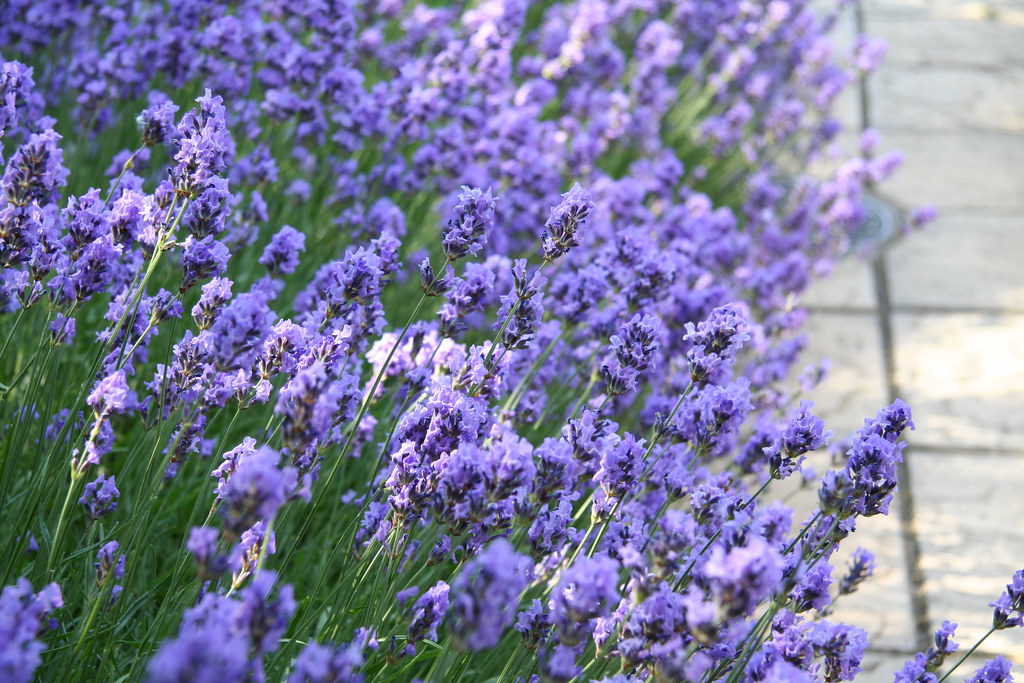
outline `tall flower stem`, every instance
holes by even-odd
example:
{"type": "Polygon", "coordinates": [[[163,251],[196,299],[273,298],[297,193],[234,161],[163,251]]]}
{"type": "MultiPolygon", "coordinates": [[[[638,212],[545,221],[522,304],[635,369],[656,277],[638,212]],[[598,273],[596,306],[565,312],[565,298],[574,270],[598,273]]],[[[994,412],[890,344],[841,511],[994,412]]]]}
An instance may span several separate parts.
{"type": "Polygon", "coordinates": [[[942,683],[981,646],[983,642],[997,630],[995,626],[993,626],[967,651],[963,655],[949,670],[938,679],[938,683],[942,683]]]}
{"type": "Polygon", "coordinates": [[[61,510],[46,565],[47,572],[52,573],[57,554],[62,543],[66,528],[67,517],[69,512],[77,485],[82,476],[77,467],[71,466],[71,480],[69,484],[61,510]]]}

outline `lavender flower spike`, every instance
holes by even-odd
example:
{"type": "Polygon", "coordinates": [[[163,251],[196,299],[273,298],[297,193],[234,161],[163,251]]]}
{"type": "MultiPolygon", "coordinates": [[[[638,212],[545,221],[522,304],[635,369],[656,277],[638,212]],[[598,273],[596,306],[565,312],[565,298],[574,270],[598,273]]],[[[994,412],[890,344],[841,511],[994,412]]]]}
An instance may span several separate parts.
{"type": "Polygon", "coordinates": [[[11,683],[29,683],[41,661],[41,654],[47,646],[36,638],[47,627],[46,619],[52,611],[63,606],[61,591],[56,583],[49,584],[37,593],[33,592],[30,582],[21,577],[16,584],[4,587],[0,595],[0,680],[11,683]]]}
{"type": "Polygon", "coordinates": [[[748,325],[743,311],[739,305],[731,304],[714,309],[706,320],[696,325],[688,322],[685,326],[686,334],[683,338],[694,343],[687,355],[691,378],[696,383],[710,382],[714,383],[721,370],[731,364],[744,341],[751,339],[747,331],[748,325]]]}
{"type": "Polygon", "coordinates": [[[96,480],[86,485],[83,493],[78,502],[84,506],[91,521],[95,521],[103,515],[116,510],[118,505],[116,499],[121,495],[117,488],[114,475],[107,477],[100,475],[96,480]]]}
{"type": "Polygon", "coordinates": [[[1014,679],[1010,672],[1011,668],[1011,662],[1000,654],[993,659],[986,661],[982,667],[971,677],[964,682],[966,683],[1012,683],[1014,679]]]}
{"type": "Polygon", "coordinates": [[[428,590],[417,600],[412,609],[412,616],[407,635],[407,642],[412,645],[425,638],[437,640],[437,629],[447,611],[449,603],[448,596],[450,587],[443,581],[439,581],[436,585],[428,590]]]}
{"type": "Polygon", "coordinates": [[[562,195],[562,200],[558,205],[551,208],[549,217],[545,225],[543,236],[544,260],[553,261],[565,254],[571,249],[580,245],[579,230],[584,227],[589,213],[594,206],[589,193],[576,183],[568,192],[562,195]]]}
{"type": "Polygon", "coordinates": [[[509,542],[500,538],[487,546],[477,557],[470,561],[452,584],[450,596],[450,626],[456,647],[463,651],[478,651],[494,647],[507,627],[511,625],[515,617],[521,590],[526,586],[531,574],[531,564],[527,558],[517,554],[509,542]]]}
{"type": "Polygon", "coordinates": [[[174,122],[174,115],[179,109],[173,102],[167,100],[149,106],[137,116],[136,121],[141,134],[142,142],[144,146],[166,145],[172,142],[177,132],[174,122]]]}
{"type": "Polygon", "coordinates": [[[96,383],[93,390],[87,398],[87,404],[94,409],[98,417],[106,417],[111,414],[123,412],[128,404],[129,390],[126,383],[124,370],[117,370],[96,383]]]}
{"type": "Polygon", "coordinates": [[[285,225],[275,234],[259,259],[259,263],[266,266],[271,276],[276,277],[282,274],[288,274],[293,273],[299,262],[299,254],[305,250],[305,235],[291,226],[285,225]]]}
{"type": "Polygon", "coordinates": [[[659,346],[658,340],[661,330],[661,322],[659,318],[646,314],[642,316],[638,313],[619,329],[619,333],[611,337],[610,343],[616,357],[612,363],[604,365],[601,369],[601,373],[606,382],[608,394],[616,396],[635,390],[637,386],[637,377],[654,367],[654,355],[659,346]]]}
{"type": "Polygon", "coordinates": [[[489,235],[495,224],[495,200],[489,188],[486,192],[479,189],[463,186],[459,197],[459,201],[453,209],[442,239],[442,248],[448,261],[455,261],[468,255],[476,255],[487,242],[489,235]]]}
{"type": "Polygon", "coordinates": [[[994,608],[993,621],[993,626],[998,630],[1016,627],[1024,626],[1024,570],[1020,570],[1015,573],[1011,582],[1001,596],[989,605],[994,608]]]}
{"type": "Polygon", "coordinates": [[[280,454],[271,448],[263,446],[237,464],[236,469],[220,491],[224,504],[221,511],[227,529],[238,536],[258,521],[271,519],[298,484],[297,471],[291,467],[279,468],[280,454]]]}

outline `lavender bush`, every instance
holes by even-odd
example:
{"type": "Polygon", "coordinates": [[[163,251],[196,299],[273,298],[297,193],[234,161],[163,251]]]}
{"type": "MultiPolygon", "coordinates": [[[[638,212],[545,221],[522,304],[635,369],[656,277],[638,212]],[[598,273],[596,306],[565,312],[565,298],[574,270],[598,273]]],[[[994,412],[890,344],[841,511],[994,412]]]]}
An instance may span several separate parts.
{"type": "MultiPolygon", "coordinates": [[[[817,16],[801,1],[403,3],[11,0],[0,7],[0,188],[0,297],[5,323],[0,358],[0,506],[8,551],[0,559],[0,671],[4,680],[290,681],[852,681],[868,645],[864,631],[826,619],[832,603],[870,576],[874,559],[864,550],[837,581],[830,559],[861,518],[888,512],[911,410],[901,401],[883,409],[836,453],[836,468],[813,478],[802,461],[833,437],[790,381],[802,351],[800,293],[845,250],[862,217],[861,193],[896,169],[897,156],[873,156],[872,137],[827,180],[813,180],[804,169],[828,154],[840,128],[829,109],[845,85],[878,63],[880,47],[861,39],[851,55],[836,54],[826,36],[836,15],[817,16]],[[793,475],[818,492],[819,508],[803,521],[770,494],[793,475]]],[[[935,682],[956,648],[949,622],[896,680],[935,682]]],[[[995,604],[994,630],[1022,624],[1024,573],[995,604]]],[[[1010,680],[1006,660],[996,659],[971,680],[1010,680]]]]}

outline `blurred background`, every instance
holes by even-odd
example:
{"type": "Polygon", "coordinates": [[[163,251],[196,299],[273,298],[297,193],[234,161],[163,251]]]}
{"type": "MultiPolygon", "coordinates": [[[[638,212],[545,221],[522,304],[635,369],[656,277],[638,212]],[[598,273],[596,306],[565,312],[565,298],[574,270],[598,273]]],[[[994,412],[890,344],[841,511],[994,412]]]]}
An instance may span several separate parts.
{"type": "MultiPolygon", "coordinates": [[[[860,33],[884,40],[889,48],[883,68],[842,103],[842,116],[851,133],[841,143],[855,150],[859,131],[872,127],[881,133],[880,152],[898,148],[906,158],[902,169],[883,186],[882,200],[872,236],[881,242],[872,256],[846,258],[830,279],[817,284],[808,297],[810,358],[831,360],[830,378],[811,393],[819,412],[840,439],[893,399],[902,398],[912,406],[917,430],[909,435],[900,499],[889,517],[867,519],[850,543],[875,551],[879,562],[875,578],[838,608],[834,616],[869,629],[875,652],[865,664],[864,682],[889,681],[905,659],[929,645],[934,631],[945,619],[958,623],[962,651],[991,627],[991,602],[1001,593],[1015,571],[1024,567],[1024,80],[1024,0],[854,0],[845,9],[835,35],[841,50],[860,33]],[[938,209],[938,218],[924,232],[903,236],[890,215],[928,204],[938,209]]],[[[1018,630],[998,632],[949,680],[964,680],[986,655],[1002,652],[1015,661],[1014,673],[1024,673],[1024,634],[1018,630]]]]}

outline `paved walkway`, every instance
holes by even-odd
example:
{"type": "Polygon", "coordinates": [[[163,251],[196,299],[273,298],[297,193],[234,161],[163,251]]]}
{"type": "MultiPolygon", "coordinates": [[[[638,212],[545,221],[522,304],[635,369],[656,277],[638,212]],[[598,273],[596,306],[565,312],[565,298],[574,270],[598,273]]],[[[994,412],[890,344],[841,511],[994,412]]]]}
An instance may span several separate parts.
{"type": "MultiPolygon", "coordinates": [[[[903,169],[882,187],[884,196],[903,208],[932,204],[940,217],[926,232],[905,237],[885,247],[872,261],[845,261],[831,279],[817,286],[809,297],[811,356],[832,359],[831,381],[813,392],[820,411],[837,434],[847,434],[895,396],[913,407],[917,430],[910,435],[900,503],[889,518],[871,518],[851,540],[875,551],[880,563],[873,582],[838,608],[836,616],[869,629],[876,651],[865,665],[864,683],[892,682],[892,674],[913,652],[925,647],[944,618],[958,623],[962,649],[969,647],[992,624],[988,602],[998,596],[1015,571],[1024,567],[1024,91],[1024,0],[855,0],[837,29],[848,36],[861,32],[888,42],[888,57],[880,72],[846,102],[845,118],[857,128],[874,127],[882,133],[883,149],[901,149],[906,159],[903,169]]],[[[1024,630],[997,632],[982,645],[983,654],[1002,652],[1014,660],[1017,677],[1024,675],[1024,630]]],[[[974,670],[965,666],[949,680],[962,681],[974,670]]]]}

